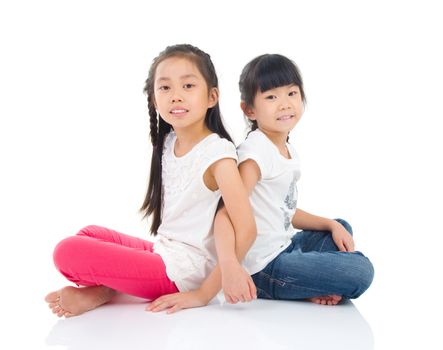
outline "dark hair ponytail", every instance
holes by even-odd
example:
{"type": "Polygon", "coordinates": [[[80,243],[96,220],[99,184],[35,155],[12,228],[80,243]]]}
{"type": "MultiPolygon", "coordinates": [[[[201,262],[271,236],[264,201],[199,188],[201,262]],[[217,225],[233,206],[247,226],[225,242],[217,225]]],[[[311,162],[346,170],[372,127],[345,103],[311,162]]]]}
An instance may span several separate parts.
{"type": "MultiPolygon", "coordinates": [[[[156,235],[162,219],[163,201],[162,172],[162,164],[163,146],[165,138],[171,130],[172,126],[163,120],[156,110],[154,102],[154,83],[156,70],[160,62],[168,58],[175,57],[183,57],[188,59],[194,63],[204,78],[209,89],[216,87],[218,89],[218,80],[215,69],[209,55],[196,47],[188,44],[182,44],[168,47],[155,58],[150,68],[149,74],[145,84],[144,92],[147,94],[148,108],[150,119],[150,137],[153,148],[148,189],[142,206],[140,210],[146,218],[152,214],[153,218],[150,230],[151,234],[156,235]]],[[[218,101],[215,106],[207,110],[205,118],[205,123],[209,130],[232,142],[232,139],[224,127],[218,101]]]]}

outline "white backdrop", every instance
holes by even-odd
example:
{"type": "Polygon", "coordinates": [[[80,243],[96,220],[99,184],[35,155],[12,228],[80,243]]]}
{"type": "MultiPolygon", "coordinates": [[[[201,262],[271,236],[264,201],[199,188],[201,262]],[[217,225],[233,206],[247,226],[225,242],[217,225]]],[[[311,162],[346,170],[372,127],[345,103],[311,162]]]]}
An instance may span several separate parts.
{"type": "MultiPolygon", "coordinates": [[[[52,266],[51,253],[56,242],[87,224],[98,224],[131,234],[147,238],[148,225],[137,212],[145,195],[150,153],[146,99],[142,91],[151,60],[169,44],[190,43],[210,53],[219,75],[222,111],[227,125],[237,143],[242,142],[245,126],[239,106],[238,78],[243,65],[261,53],[282,53],[298,64],[304,78],[308,104],[304,117],[290,136],[302,159],[302,176],[299,186],[301,208],[319,215],[345,218],[354,226],[357,247],[372,259],[376,270],[373,286],[355,305],[372,326],[377,349],[405,343],[438,348],[437,324],[431,320],[441,316],[440,288],[441,282],[440,262],[442,190],[441,141],[443,54],[441,49],[442,15],[435,1],[239,1],[235,3],[200,1],[59,1],[5,1],[0,4],[0,156],[0,229],[2,234],[1,275],[9,287],[2,290],[2,301],[19,298],[21,307],[26,309],[28,300],[38,304],[46,292],[65,283],[52,266]]],[[[1,317],[17,320],[17,304],[6,302],[1,317]]]]}

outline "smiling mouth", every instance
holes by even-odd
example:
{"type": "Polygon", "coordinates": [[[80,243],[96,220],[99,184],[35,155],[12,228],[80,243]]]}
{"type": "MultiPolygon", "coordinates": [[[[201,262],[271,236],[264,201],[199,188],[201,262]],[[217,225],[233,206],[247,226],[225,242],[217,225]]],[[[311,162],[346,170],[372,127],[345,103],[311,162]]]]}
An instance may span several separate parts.
{"type": "Polygon", "coordinates": [[[286,115],[282,116],[276,119],[282,121],[283,121],[292,119],[294,116],[295,115],[286,115]]]}
{"type": "Polygon", "coordinates": [[[177,115],[181,115],[186,113],[190,111],[186,109],[181,109],[181,108],[179,109],[174,109],[170,111],[170,114],[177,115]]]}

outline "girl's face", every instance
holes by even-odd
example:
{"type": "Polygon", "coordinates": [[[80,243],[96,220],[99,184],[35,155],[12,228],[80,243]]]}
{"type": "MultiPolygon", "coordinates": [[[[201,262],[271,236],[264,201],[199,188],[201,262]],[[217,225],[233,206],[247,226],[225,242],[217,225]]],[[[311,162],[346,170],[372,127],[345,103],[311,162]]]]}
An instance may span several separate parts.
{"type": "Polygon", "coordinates": [[[174,130],[192,127],[193,126],[201,127],[204,123],[204,119],[208,108],[215,106],[218,100],[218,92],[217,88],[211,88],[209,92],[207,83],[195,64],[187,58],[179,57],[171,57],[160,62],[156,69],[154,85],[155,106],[163,119],[168,123],[173,126],[174,130]]]}
{"type": "Polygon", "coordinates": [[[293,129],[302,116],[304,109],[299,87],[293,84],[268,90],[264,92],[258,91],[254,99],[252,107],[246,107],[242,102],[242,108],[249,119],[256,120],[259,128],[264,132],[279,133],[286,135],[293,129]]]}

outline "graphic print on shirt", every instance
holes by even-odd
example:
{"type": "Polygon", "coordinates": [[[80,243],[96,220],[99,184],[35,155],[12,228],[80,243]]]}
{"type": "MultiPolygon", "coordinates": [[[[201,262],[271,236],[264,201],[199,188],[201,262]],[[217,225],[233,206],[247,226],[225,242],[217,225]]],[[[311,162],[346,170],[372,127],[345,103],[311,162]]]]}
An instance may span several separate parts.
{"type": "Polygon", "coordinates": [[[286,231],[290,228],[291,224],[291,215],[296,207],[297,203],[297,197],[296,176],[296,172],[293,172],[293,178],[290,184],[289,189],[284,201],[285,205],[285,207],[280,207],[283,213],[284,217],[284,226],[286,231]]]}

